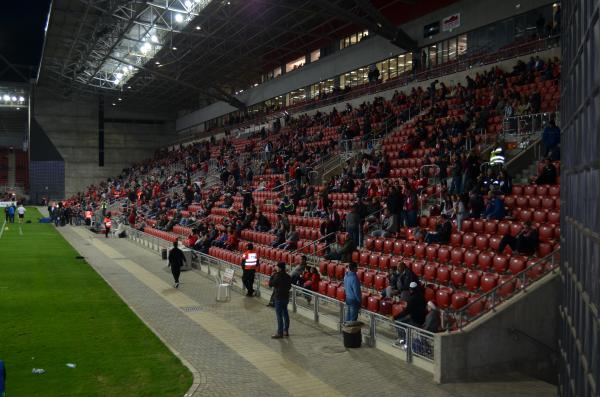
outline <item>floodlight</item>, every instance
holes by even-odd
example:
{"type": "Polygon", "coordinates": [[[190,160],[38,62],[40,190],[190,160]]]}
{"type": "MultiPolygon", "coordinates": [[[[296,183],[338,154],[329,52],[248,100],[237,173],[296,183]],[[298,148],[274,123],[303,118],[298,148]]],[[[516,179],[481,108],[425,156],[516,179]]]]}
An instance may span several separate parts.
{"type": "Polygon", "coordinates": [[[152,35],[151,37],[151,41],[154,43],[158,43],[159,41],[157,36],[156,35],[152,35]]]}
{"type": "Polygon", "coordinates": [[[3,100],[7,102],[10,101],[10,96],[5,94],[2,98],[3,100]]]}
{"type": "Polygon", "coordinates": [[[176,15],[175,13],[175,21],[179,23],[183,22],[184,19],[182,14],[177,13],[176,15]]]}
{"type": "Polygon", "coordinates": [[[17,101],[17,97],[16,96],[12,96],[11,99],[14,103],[15,102],[17,101]]]}
{"type": "Polygon", "coordinates": [[[19,102],[24,102],[25,100],[26,99],[22,96],[19,97],[19,102]]]}
{"type": "Polygon", "coordinates": [[[201,30],[201,26],[197,25],[199,26],[196,26],[196,30],[201,30]]]}
{"type": "Polygon", "coordinates": [[[190,0],[186,0],[184,3],[185,6],[188,10],[191,9],[193,4],[192,3],[190,0]]]}
{"type": "Polygon", "coordinates": [[[122,97],[121,99],[119,96],[118,101],[122,101],[122,97]]]}
{"type": "Polygon", "coordinates": [[[120,80],[123,76],[123,74],[118,72],[115,74],[116,78],[120,80]]]}
{"type": "Polygon", "coordinates": [[[151,44],[146,42],[146,43],[143,44],[140,49],[144,54],[150,51],[152,47],[151,44]]]}

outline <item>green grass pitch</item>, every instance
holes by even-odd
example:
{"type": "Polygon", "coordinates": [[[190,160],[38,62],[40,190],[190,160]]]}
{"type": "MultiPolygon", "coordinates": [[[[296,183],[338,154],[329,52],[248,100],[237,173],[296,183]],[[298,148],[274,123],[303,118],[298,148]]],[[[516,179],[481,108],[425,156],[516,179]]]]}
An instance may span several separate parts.
{"type": "MultiPolygon", "coordinates": [[[[36,223],[41,214],[34,208],[27,208],[26,219],[31,219],[31,224],[8,224],[0,239],[0,360],[4,360],[7,370],[6,397],[107,396],[183,396],[192,383],[192,374],[161,342],[124,303],[94,270],[85,261],[75,258],[78,254],[51,225],[36,223]],[[32,374],[32,368],[44,368],[45,374],[32,374]],[[76,368],[67,368],[66,363],[76,363],[76,368]]],[[[5,220],[2,213],[0,227],[5,220]]]]}

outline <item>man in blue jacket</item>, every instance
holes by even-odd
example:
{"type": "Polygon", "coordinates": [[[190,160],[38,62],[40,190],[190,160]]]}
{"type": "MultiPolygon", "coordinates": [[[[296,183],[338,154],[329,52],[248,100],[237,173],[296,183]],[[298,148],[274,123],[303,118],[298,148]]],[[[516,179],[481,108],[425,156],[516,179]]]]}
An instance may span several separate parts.
{"type": "Polygon", "coordinates": [[[503,200],[499,196],[499,192],[493,191],[489,191],[489,198],[486,210],[484,214],[484,217],[489,220],[490,219],[502,220],[506,214],[503,200]]]}
{"type": "Polygon", "coordinates": [[[356,274],[358,266],[355,262],[351,262],[348,267],[348,270],[345,275],[344,280],[344,288],[345,292],[347,309],[345,319],[346,322],[357,321],[362,298],[360,282],[356,274]]]}

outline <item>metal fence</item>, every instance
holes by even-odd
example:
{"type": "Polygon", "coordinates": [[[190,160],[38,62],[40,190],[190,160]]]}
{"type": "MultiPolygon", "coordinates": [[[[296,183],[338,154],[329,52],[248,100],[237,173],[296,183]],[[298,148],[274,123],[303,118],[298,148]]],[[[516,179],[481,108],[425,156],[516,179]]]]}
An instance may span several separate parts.
{"type": "MultiPolygon", "coordinates": [[[[391,317],[387,317],[361,308],[359,315],[359,320],[366,324],[362,331],[368,346],[375,347],[379,344],[388,344],[400,352],[404,352],[406,361],[410,363],[415,356],[432,363],[435,357],[434,346],[435,334],[407,324],[394,321],[391,317]],[[404,343],[394,343],[398,338],[403,339],[404,343]]],[[[311,318],[317,323],[333,324],[339,333],[341,333],[347,308],[344,302],[293,284],[290,297],[292,312],[308,311],[311,318]]],[[[227,269],[234,269],[233,287],[242,290],[240,281],[243,269],[239,266],[197,251],[193,251],[193,260],[199,269],[216,279],[220,279],[227,269]]],[[[128,227],[127,234],[128,238],[142,246],[158,253],[170,247],[171,243],[143,232],[128,227]]],[[[271,290],[268,286],[269,276],[257,272],[255,278],[255,290],[258,297],[266,290],[271,290]]]]}
{"type": "Polygon", "coordinates": [[[461,329],[469,323],[477,319],[487,313],[495,311],[498,306],[513,296],[513,294],[521,291],[525,291],[531,284],[547,274],[557,272],[560,255],[560,249],[558,249],[528,266],[523,270],[507,278],[501,279],[495,287],[486,293],[472,300],[464,306],[457,310],[448,309],[444,314],[443,319],[445,327],[448,331],[455,329],[461,329]]]}
{"type": "Polygon", "coordinates": [[[503,121],[503,131],[504,135],[512,135],[521,136],[541,133],[551,119],[555,119],[559,123],[558,117],[560,113],[556,112],[546,112],[540,113],[514,116],[510,117],[505,117],[503,121]]]}

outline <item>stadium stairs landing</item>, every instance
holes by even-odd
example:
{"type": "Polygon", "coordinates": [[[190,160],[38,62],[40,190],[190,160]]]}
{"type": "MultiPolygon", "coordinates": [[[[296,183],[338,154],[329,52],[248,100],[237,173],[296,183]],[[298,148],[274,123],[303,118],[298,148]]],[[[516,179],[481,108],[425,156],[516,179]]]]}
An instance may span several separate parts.
{"type": "Polygon", "coordinates": [[[278,342],[270,339],[275,327],[274,313],[261,300],[234,295],[229,303],[215,303],[215,284],[195,270],[184,272],[181,278],[182,283],[179,290],[173,289],[171,276],[164,262],[155,254],[138,246],[126,239],[108,239],[91,233],[85,229],[67,226],[58,230],[137,314],[194,372],[195,384],[188,396],[212,395],[281,396],[301,396],[316,395],[333,396],[396,395],[399,391],[408,396],[504,396],[511,393],[521,396],[542,396],[555,395],[555,389],[552,385],[518,374],[514,374],[479,382],[438,385],[434,383],[429,373],[399,361],[375,349],[363,348],[355,350],[344,350],[339,334],[300,316],[291,314],[290,338],[278,342]]]}

